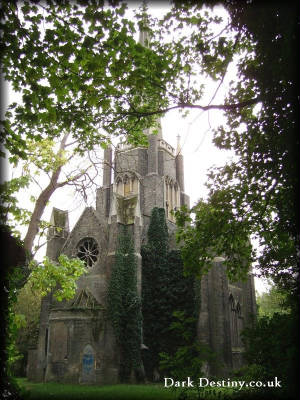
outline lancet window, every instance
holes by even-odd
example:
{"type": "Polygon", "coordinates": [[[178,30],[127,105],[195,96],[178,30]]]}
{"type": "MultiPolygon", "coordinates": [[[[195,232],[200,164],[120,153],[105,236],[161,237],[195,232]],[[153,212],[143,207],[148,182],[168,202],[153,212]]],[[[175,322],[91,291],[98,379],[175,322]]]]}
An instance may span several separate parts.
{"type": "Polygon", "coordinates": [[[235,300],[232,294],[230,294],[229,299],[229,304],[230,324],[231,336],[232,346],[234,347],[238,347],[242,346],[241,338],[240,335],[243,328],[243,319],[242,315],[241,306],[239,302],[235,300]]]}
{"type": "Polygon", "coordinates": [[[175,218],[172,214],[171,211],[176,211],[180,206],[180,192],[179,187],[176,181],[168,177],[165,177],[165,201],[166,215],[168,219],[174,222],[175,222],[175,218]]]}
{"type": "Polygon", "coordinates": [[[242,346],[241,335],[241,333],[243,329],[243,319],[241,306],[239,302],[238,302],[236,307],[237,323],[237,329],[238,335],[237,340],[238,346],[242,346]]]}
{"type": "Polygon", "coordinates": [[[115,192],[120,195],[123,196],[130,196],[138,193],[138,179],[136,175],[134,174],[126,174],[122,175],[119,175],[116,180],[115,183],[115,192]]]}

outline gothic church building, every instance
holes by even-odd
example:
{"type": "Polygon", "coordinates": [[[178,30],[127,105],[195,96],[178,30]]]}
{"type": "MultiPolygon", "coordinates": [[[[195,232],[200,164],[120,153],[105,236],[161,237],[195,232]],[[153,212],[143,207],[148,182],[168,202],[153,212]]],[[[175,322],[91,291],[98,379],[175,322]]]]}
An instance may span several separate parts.
{"type": "MultiPolygon", "coordinates": [[[[54,260],[62,253],[70,256],[77,256],[84,260],[89,272],[79,279],[76,294],[72,301],[59,303],[49,294],[42,302],[39,333],[37,344],[29,351],[27,373],[29,379],[36,381],[50,381],[95,384],[109,384],[118,382],[119,357],[112,328],[105,317],[107,288],[114,260],[119,227],[124,224],[130,227],[134,243],[137,262],[137,290],[141,293],[141,245],[146,243],[147,234],[152,208],[157,207],[165,209],[170,239],[170,247],[175,248],[174,233],[176,229],[171,210],[184,204],[189,205],[189,196],[185,193],[183,156],[178,145],[176,150],[164,140],[160,128],[157,135],[148,132],[149,146],[134,148],[122,143],[117,146],[114,157],[110,148],[105,150],[104,155],[103,186],[97,191],[96,208],[89,207],[85,209],[72,231],[69,232],[67,211],[53,209],[51,222],[54,227],[49,229],[47,253],[48,257],[54,260]]],[[[217,257],[214,266],[201,282],[201,305],[198,320],[197,331],[198,339],[207,344],[216,353],[222,367],[220,374],[240,366],[242,362],[242,344],[239,335],[243,327],[250,324],[256,311],[254,284],[251,274],[245,283],[230,283],[220,262],[217,257]]],[[[207,372],[215,375],[218,371],[211,370],[207,372]]]]}

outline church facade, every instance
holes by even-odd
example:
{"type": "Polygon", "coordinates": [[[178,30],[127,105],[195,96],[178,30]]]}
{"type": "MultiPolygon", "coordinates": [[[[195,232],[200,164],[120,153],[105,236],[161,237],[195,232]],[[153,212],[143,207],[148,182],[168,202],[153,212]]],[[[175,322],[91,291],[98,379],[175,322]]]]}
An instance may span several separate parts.
{"type": "MultiPolygon", "coordinates": [[[[114,156],[110,147],[104,151],[103,185],[97,191],[96,208],[88,207],[84,211],[71,232],[69,232],[67,211],[53,209],[48,238],[47,256],[54,260],[62,253],[71,256],[76,256],[84,260],[89,272],[79,279],[76,295],[71,301],[59,303],[49,294],[42,302],[38,340],[36,345],[29,352],[27,374],[29,379],[36,381],[48,381],[94,384],[109,384],[118,382],[119,355],[111,325],[105,316],[107,304],[107,290],[114,259],[120,226],[127,225],[133,237],[137,262],[137,288],[140,295],[142,278],[141,267],[141,246],[146,243],[151,212],[154,207],[164,208],[170,237],[170,248],[176,248],[174,234],[176,227],[171,211],[185,204],[189,207],[189,198],[185,192],[183,156],[178,145],[176,150],[165,141],[160,128],[158,134],[148,132],[149,146],[134,148],[122,143],[117,146],[114,156]]],[[[201,305],[198,319],[197,332],[199,340],[207,344],[218,357],[220,367],[216,370],[207,370],[212,374],[222,373],[242,365],[242,347],[240,333],[244,326],[251,324],[256,308],[253,278],[250,274],[246,282],[234,284],[228,281],[220,258],[216,257],[214,265],[201,282],[201,305]]]]}

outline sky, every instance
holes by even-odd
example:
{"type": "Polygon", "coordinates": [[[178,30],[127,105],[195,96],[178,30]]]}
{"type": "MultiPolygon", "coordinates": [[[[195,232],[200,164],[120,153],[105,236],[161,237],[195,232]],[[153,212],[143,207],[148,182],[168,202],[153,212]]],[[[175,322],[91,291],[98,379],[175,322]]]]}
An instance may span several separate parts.
{"type": "MultiPolygon", "coordinates": [[[[210,167],[223,165],[235,155],[232,152],[218,149],[212,144],[213,130],[224,121],[224,117],[221,111],[213,110],[206,112],[199,110],[192,110],[187,117],[183,118],[178,110],[171,110],[161,120],[163,137],[170,145],[176,149],[177,137],[179,135],[184,162],[185,180],[185,191],[190,197],[191,207],[195,204],[199,198],[205,198],[208,192],[205,186],[206,176],[210,167]]],[[[55,192],[46,211],[43,216],[44,221],[50,219],[52,207],[69,211],[70,228],[72,229],[86,205],[80,198],[74,197],[72,190],[65,190],[61,189],[55,192]]],[[[214,100],[215,105],[222,103],[223,91],[234,74],[234,70],[229,70],[228,75],[214,100]]],[[[35,194],[33,187],[30,193],[25,191],[20,194],[23,207],[33,208],[28,195],[35,194]]],[[[208,82],[209,91],[206,99],[203,99],[203,104],[207,101],[214,92],[219,82],[208,82]]],[[[266,290],[266,282],[256,278],[256,290],[259,292],[266,290]]],[[[17,100],[18,96],[8,89],[7,103],[17,100]]],[[[18,171],[14,171],[10,169],[8,173],[8,178],[17,175],[18,171]]],[[[156,6],[152,13],[159,14],[161,11],[160,6],[156,6]]],[[[88,199],[88,205],[93,205],[94,196],[88,199]]],[[[43,257],[45,246],[38,254],[39,258],[43,257]]],[[[98,182],[99,186],[102,182],[98,182]]]]}

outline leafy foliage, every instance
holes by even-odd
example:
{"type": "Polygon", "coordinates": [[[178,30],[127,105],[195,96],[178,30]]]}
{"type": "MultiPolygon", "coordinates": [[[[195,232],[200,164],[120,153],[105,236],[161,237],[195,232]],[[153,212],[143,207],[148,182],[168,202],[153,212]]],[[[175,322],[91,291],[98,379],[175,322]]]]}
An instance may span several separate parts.
{"type": "Polygon", "coordinates": [[[269,292],[264,292],[256,296],[256,300],[258,307],[258,313],[259,317],[272,317],[276,313],[282,314],[286,314],[291,312],[291,308],[289,304],[287,296],[285,292],[274,285],[267,291],[269,292]]]}
{"type": "MultiPolygon", "coordinates": [[[[82,152],[101,144],[105,147],[110,140],[110,136],[125,135],[128,142],[134,144],[146,144],[146,137],[142,132],[156,124],[156,114],[161,115],[171,109],[199,108],[203,110],[216,109],[227,109],[229,105],[200,104],[206,85],[204,81],[199,84],[198,75],[209,76],[214,80],[221,80],[236,52],[245,48],[245,43],[240,41],[240,36],[231,34],[230,27],[217,12],[191,5],[173,8],[158,20],[150,16],[145,5],[135,12],[134,20],[126,14],[127,4],[112,2],[107,8],[102,0],[86,4],[75,4],[70,1],[59,2],[48,1],[44,3],[12,2],[5,4],[1,10],[3,36],[1,57],[2,73],[22,98],[21,104],[14,103],[10,105],[3,124],[3,142],[12,155],[12,160],[29,155],[26,144],[27,139],[36,141],[57,136],[62,132],[68,132],[78,140],[77,151],[82,152]],[[134,40],[134,36],[137,27],[149,35],[144,46],[134,40]],[[171,32],[176,32],[176,39],[172,37],[171,32]],[[216,29],[220,30],[219,34],[215,34],[216,29]]],[[[242,105],[234,104],[233,108],[242,107],[257,100],[246,98],[242,105]]]]}
{"type": "Polygon", "coordinates": [[[216,256],[220,256],[225,257],[224,264],[226,266],[229,277],[233,280],[241,279],[246,277],[252,260],[252,248],[249,238],[249,225],[246,217],[243,219],[238,219],[234,212],[230,190],[214,192],[209,201],[200,200],[192,210],[188,210],[186,206],[175,212],[178,229],[176,233],[177,242],[180,246],[186,273],[201,276],[208,272],[216,256]]]}
{"type": "MultiPolygon", "coordinates": [[[[17,194],[20,189],[27,188],[29,184],[29,176],[28,175],[15,178],[0,184],[0,220],[3,225],[8,223],[12,225],[9,220],[9,214],[13,215],[15,220],[22,224],[27,224],[30,217],[30,213],[24,209],[19,206],[19,202],[17,198],[17,194]]],[[[14,229],[14,233],[16,236],[20,236],[19,232],[14,229]]]]}
{"type": "Polygon", "coordinates": [[[298,103],[297,98],[296,65],[294,61],[294,54],[297,44],[297,27],[299,23],[298,5],[291,2],[259,5],[257,1],[248,4],[232,1],[228,6],[232,19],[233,26],[254,43],[255,53],[246,55],[239,64],[239,75],[241,80],[232,84],[229,100],[242,98],[251,92],[260,97],[260,107],[252,110],[243,110],[239,113],[233,111],[228,113],[228,129],[221,129],[216,133],[215,142],[220,148],[234,149],[239,158],[237,162],[211,175],[211,188],[217,189],[230,188],[235,197],[237,216],[248,214],[252,232],[256,234],[263,249],[258,261],[265,275],[270,275],[283,285],[290,285],[297,262],[297,251],[299,240],[299,190],[298,185],[299,153],[298,118],[297,113],[298,103]]]}
{"type": "Polygon", "coordinates": [[[23,266],[26,261],[26,255],[19,240],[13,237],[6,226],[0,225],[0,242],[2,246],[2,254],[6,256],[1,259],[1,270],[3,278],[0,293],[0,306],[1,316],[0,333],[1,337],[0,358],[1,365],[0,374],[0,389],[1,393],[8,398],[10,397],[16,399],[20,398],[17,388],[11,376],[11,367],[13,359],[19,356],[15,347],[14,342],[17,330],[17,324],[11,325],[10,323],[13,318],[12,306],[16,300],[17,291],[21,282],[24,282],[24,270],[23,266]]]}
{"type": "MultiPolygon", "coordinates": [[[[223,36],[221,45],[213,33],[215,25],[221,24],[222,20],[207,11],[203,12],[196,9],[192,19],[181,19],[179,14],[168,13],[159,21],[151,17],[144,5],[135,13],[134,22],[128,18],[127,4],[113,2],[107,6],[100,0],[89,4],[51,1],[30,3],[8,2],[1,9],[1,27],[3,31],[1,59],[1,69],[5,78],[19,95],[21,100],[10,105],[2,123],[2,142],[10,154],[10,161],[15,165],[22,159],[26,159],[22,174],[31,180],[42,181],[36,173],[32,173],[33,165],[50,177],[50,183],[34,201],[35,207],[33,214],[14,203],[10,210],[17,223],[28,224],[28,231],[24,240],[25,248],[31,253],[36,232],[44,233],[39,224],[44,207],[55,190],[74,181],[76,177],[85,176],[76,186],[82,188],[85,196],[85,186],[92,180],[83,173],[68,176],[64,182],[57,180],[68,159],[65,147],[55,153],[53,145],[59,138],[69,135],[76,143],[72,150],[82,155],[100,145],[105,148],[114,135],[124,135],[129,143],[146,145],[147,140],[143,130],[156,125],[156,115],[164,114],[168,109],[192,107],[203,95],[204,84],[198,85],[196,74],[213,70],[212,75],[219,76],[213,61],[227,54],[229,62],[233,55],[232,38],[223,36]],[[145,44],[137,43],[134,36],[137,28],[149,34],[145,44]],[[208,40],[211,45],[202,50],[203,58],[197,51],[201,38],[201,44],[208,40]],[[169,39],[172,24],[180,36],[176,41],[169,39]],[[183,26],[189,26],[192,35],[181,33],[183,26]]],[[[14,224],[11,217],[9,223],[14,224]]]]}
{"type": "MultiPolygon", "coordinates": [[[[19,159],[12,164],[20,176],[2,184],[0,190],[2,201],[0,212],[1,219],[10,226],[16,235],[20,236],[19,229],[25,226],[24,246],[28,253],[34,256],[36,251],[45,244],[47,229],[52,225],[48,222],[41,219],[54,192],[63,188],[71,187],[74,195],[79,194],[86,200],[91,189],[95,190],[99,169],[100,160],[97,151],[88,152],[84,157],[72,152],[72,148],[76,147],[76,140],[72,140],[69,134],[62,133],[60,137],[54,138],[46,138],[39,142],[28,138],[27,143],[28,156],[26,160],[19,159]],[[24,197],[29,200],[29,193],[33,193],[37,196],[31,195],[28,209],[22,208],[24,197]]],[[[60,227],[52,227],[58,229],[60,227]]]]}
{"type": "Polygon", "coordinates": [[[19,359],[18,363],[12,362],[14,376],[26,376],[26,372],[27,354],[29,346],[35,343],[39,329],[39,324],[41,304],[42,297],[40,291],[32,289],[30,279],[18,292],[16,301],[13,305],[12,310],[12,325],[15,325],[16,331],[16,336],[14,341],[16,349],[18,353],[19,359]]]}
{"type": "Polygon", "coordinates": [[[41,295],[44,296],[48,293],[52,292],[54,297],[59,301],[72,299],[74,297],[77,287],[76,282],[81,275],[87,271],[84,262],[78,258],[69,259],[66,255],[62,254],[58,257],[58,263],[51,260],[46,256],[41,264],[32,260],[29,267],[32,269],[29,280],[32,290],[41,291],[41,295]]]}
{"type": "Polygon", "coordinates": [[[195,313],[194,288],[194,283],[193,279],[183,277],[183,269],[180,252],[176,251],[168,251],[168,233],[165,216],[165,210],[160,208],[153,208],[148,231],[148,243],[141,248],[142,260],[142,298],[143,328],[144,342],[149,349],[147,352],[147,360],[145,360],[145,367],[147,375],[150,380],[154,380],[154,370],[159,368],[159,353],[164,352],[173,353],[182,340],[182,336],[174,334],[170,337],[169,328],[175,318],[172,314],[175,310],[185,312],[188,318],[195,313]]]}
{"type": "Polygon", "coordinates": [[[86,272],[85,263],[77,258],[71,259],[62,254],[58,257],[58,262],[51,261],[48,257],[44,257],[44,261],[39,264],[32,259],[29,265],[30,274],[24,287],[24,276],[21,270],[15,269],[10,275],[9,279],[10,285],[7,327],[7,333],[8,337],[6,350],[8,355],[8,367],[9,373],[12,373],[14,365],[16,367],[16,362],[26,355],[30,342],[35,338],[39,320],[41,298],[51,292],[58,301],[73,299],[77,287],[76,282],[81,275],[86,272]],[[19,282],[23,282],[21,286],[19,282]]]}
{"type": "Polygon", "coordinates": [[[19,329],[24,328],[25,324],[26,324],[25,320],[24,315],[20,314],[16,314],[14,311],[14,306],[17,300],[17,288],[20,278],[20,271],[14,271],[9,277],[11,290],[8,297],[8,311],[6,323],[6,353],[7,357],[6,364],[7,372],[9,376],[12,376],[13,366],[16,362],[22,358],[22,356],[19,351],[16,345],[16,342],[19,329]]]}
{"type": "MultiPolygon", "coordinates": [[[[30,162],[32,148],[41,147],[39,157],[34,160],[38,166],[51,158],[51,141],[60,135],[70,134],[77,143],[74,150],[82,154],[100,144],[105,148],[113,135],[125,135],[128,142],[134,144],[147,144],[143,130],[156,124],[156,116],[175,108],[181,109],[198,108],[202,110],[217,109],[225,110],[246,107],[257,102],[250,92],[239,103],[220,105],[212,104],[216,91],[206,105],[198,104],[204,97],[205,81],[199,83],[197,76],[203,75],[222,82],[228,67],[235,55],[249,49],[249,41],[232,31],[232,26],[217,11],[191,4],[178,6],[176,2],[172,9],[158,20],[150,16],[145,5],[135,12],[135,23],[127,18],[126,4],[113,2],[107,7],[99,0],[87,5],[68,2],[22,3],[14,2],[6,4],[1,10],[4,50],[1,54],[2,68],[5,77],[20,94],[22,100],[20,104],[11,104],[2,125],[3,129],[2,141],[11,154],[10,160],[16,162],[21,158],[27,158],[30,162]],[[144,45],[135,42],[134,36],[137,27],[149,36],[144,45]],[[170,36],[172,31],[176,32],[176,39],[170,36]]],[[[52,171],[59,170],[64,157],[62,153],[53,155],[54,162],[46,167],[52,171]]],[[[32,234],[25,241],[26,248],[30,251],[33,243],[32,234]]],[[[37,226],[30,226],[31,232],[37,232],[37,226]]],[[[48,199],[42,198],[41,203],[45,204],[48,199]]]]}
{"type": "MultiPolygon", "coordinates": [[[[299,272],[299,182],[298,178],[299,164],[299,129],[297,79],[297,64],[294,57],[297,48],[299,19],[299,5],[293,2],[281,3],[229,0],[225,5],[230,14],[232,29],[239,35],[241,43],[247,44],[238,61],[237,79],[232,82],[226,102],[230,104],[252,98],[257,98],[257,107],[229,108],[226,113],[227,125],[216,130],[214,141],[219,148],[233,150],[237,153],[234,161],[222,168],[211,170],[208,185],[210,192],[207,202],[200,201],[194,210],[196,216],[192,226],[184,226],[185,221],[191,221],[190,212],[184,209],[182,215],[178,214],[178,221],[184,248],[183,255],[187,267],[187,260],[192,261],[192,271],[202,272],[198,259],[190,256],[189,250],[195,255],[211,232],[211,246],[229,259],[230,249],[226,249],[226,234],[234,245],[240,243],[235,250],[247,257],[246,269],[251,259],[245,253],[247,246],[245,233],[257,239],[262,250],[260,254],[254,255],[263,276],[271,277],[286,297],[289,313],[260,319],[254,329],[246,331],[245,338],[248,348],[247,359],[252,365],[247,369],[248,377],[256,378],[281,376],[288,392],[283,398],[289,398],[295,389],[295,376],[298,344],[296,338],[298,314],[299,272]],[[213,218],[216,212],[218,220],[213,218]]],[[[203,249],[205,255],[210,255],[207,245],[203,249]]],[[[258,392],[258,397],[266,395],[258,392]]],[[[240,272],[235,266],[234,272],[240,272]]],[[[176,3],[180,10],[181,5],[176,3]]]]}
{"type": "MultiPolygon", "coordinates": [[[[299,320],[298,316],[292,313],[286,314],[281,314],[275,313],[271,318],[263,317],[258,320],[256,326],[245,330],[243,336],[244,341],[246,345],[246,351],[245,356],[247,361],[250,365],[250,368],[243,372],[251,373],[257,373],[258,369],[260,372],[260,380],[271,380],[276,376],[282,380],[284,390],[287,391],[287,398],[296,393],[297,374],[299,350],[298,346],[299,320]],[[259,366],[254,369],[254,365],[259,366]]],[[[250,379],[258,379],[253,375],[249,376],[250,379]]]]}
{"type": "MultiPolygon", "coordinates": [[[[202,344],[195,340],[195,326],[196,322],[195,318],[186,316],[184,312],[180,311],[175,311],[173,314],[174,320],[168,329],[169,333],[182,338],[181,343],[179,343],[173,354],[165,352],[160,353],[160,368],[167,376],[171,376],[175,381],[184,381],[188,376],[193,381],[197,382],[199,378],[203,373],[202,369],[205,362],[214,360],[213,354],[206,345],[202,344]]],[[[181,398],[185,398],[183,395],[186,390],[186,388],[181,391],[181,398]]],[[[198,399],[200,399],[200,393],[198,385],[197,386],[198,399]]]]}
{"type": "Polygon", "coordinates": [[[141,345],[141,303],[137,291],[137,269],[133,243],[127,228],[127,226],[121,226],[121,230],[119,234],[118,245],[116,250],[115,261],[112,271],[108,291],[108,315],[112,323],[117,343],[120,349],[120,365],[119,374],[121,381],[128,381],[133,368],[138,369],[141,363],[140,349],[141,345]]]}
{"type": "MultiPolygon", "coordinates": [[[[185,234],[181,219],[181,239],[186,240],[185,265],[192,260],[188,250],[196,254],[198,245],[203,251],[203,257],[210,258],[211,252],[204,242],[211,235],[212,250],[224,251],[226,258],[232,262],[230,269],[240,275],[239,264],[230,253],[230,244],[244,256],[246,270],[254,256],[261,270],[262,275],[272,278],[289,292],[296,293],[298,285],[297,280],[299,241],[299,156],[297,72],[294,56],[297,46],[297,27],[299,23],[299,6],[292,2],[284,3],[253,2],[231,0],[223,4],[229,12],[231,31],[238,39],[236,48],[237,72],[237,79],[231,82],[225,104],[240,104],[247,99],[256,99],[256,103],[248,103],[248,107],[228,107],[225,116],[228,123],[215,131],[214,142],[220,149],[233,150],[236,155],[235,160],[220,168],[215,168],[210,171],[208,180],[209,196],[207,202],[201,201],[191,212],[196,214],[196,220],[192,228],[186,227],[185,234]],[[261,253],[250,256],[250,249],[246,241],[246,234],[257,240],[261,249],[261,253]]],[[[183,11],[189,20],[192,20],[190,5],[182,5],[176,2],[176,8],[183,11]]],[[[203,268],[204,259],[200,259],[198,266],[192,263],[192,270],[203,268]]],[[[182,216],[189,220],[189,213],[185,210],[182,216]]],[[[217,3],[213,1],[208,3],[213,6],[217,3]]],[[[198,10],[203,7],[199,3],[198,10]]],[[[197,23],[201,27],[199,19],[197,23]]]]}
{"type": "Polygon", "coordinates": [[[144,109],[163,102],[160,97],[160,90],[153,91],[147,82],[147,78],[160,81],[162,77],[167,80],[172,73],[167,60],[162,60],[151,50],[144,48],[133,39],[135,28],[134,24],[124,16],[126,4],[106,8],[101,0],[87,5],[77,5],[67,1],[63,3],[48,1],[42,4],[9,2],[1,10],[1,27],[3,31],[1,59],[2,71],[15,90],[22,95],[22,104],[12,103],[2,124],[4,134],[2,140],[12,155],[12,161],[19,157],[26,157],[28,153],[26,139],[39,141],[48,136],[52,138],[66,131],[79,140],[80,144],[77,149],[80,153],[101,143],[105,144],[109,139],[102,129],[112,135],[126,133],[129,143],[146,142],[141,130],[153,125],[154,118],[149,116],[147,121],[138,119],[126,114],[127,108],[144,103],[144,109]]]}

